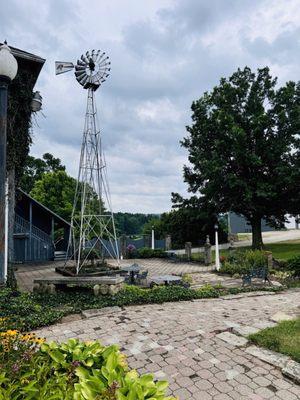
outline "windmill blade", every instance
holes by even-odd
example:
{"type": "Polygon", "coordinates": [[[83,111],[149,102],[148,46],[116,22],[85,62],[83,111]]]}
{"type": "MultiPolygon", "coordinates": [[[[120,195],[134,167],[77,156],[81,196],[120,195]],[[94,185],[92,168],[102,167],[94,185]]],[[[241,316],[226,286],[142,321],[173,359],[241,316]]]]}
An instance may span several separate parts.
{"type": "Polygon", "coordinates": [[[74,64],[72,62],[68,62],[56,61],[55,64],[55,71],[56,75],[64,73],[69,71],[73,69],[74,68],[74,64]]]}

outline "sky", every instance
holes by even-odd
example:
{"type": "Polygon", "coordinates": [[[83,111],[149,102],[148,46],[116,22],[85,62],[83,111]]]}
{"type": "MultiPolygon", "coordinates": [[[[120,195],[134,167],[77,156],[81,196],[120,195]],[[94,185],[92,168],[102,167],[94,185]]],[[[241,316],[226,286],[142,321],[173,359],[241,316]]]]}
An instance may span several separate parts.
{"type": "Polygon", "coordinates": [[[97,105],[108,169],[108,174],[114,211],[160,213],[171,209],[171,192],[177,192],[185,196],[187,187],[183,180],[183,166],[187,161],[187,152],[180,145],[180,141],[186,134],[186,126],[191,123],[191,103],[216,86],[221,78],[229,76],[239,67],[249,66],[254,69],[268,65],[273,75],[278,77],[279,85],[291,80],[299,80],[300,40],[300,0],[88,0],[11,0],[1,4],[0,25],[0,41],[7,40],[9,45],[31,52],[46,59],[35,89],[40,91],[43,98],[43,114],[37,115],[37,123],[33,128],[33,144],[30,153],[37,158],[48,152],[61,159],[70,175],[77,177],[81,139],[83,128],[87,92],[76,82],[73,72],[56,76],[54,66],[55,60],[75,62],[86,50],[101,49],[109,55],[111,62],[111,75],[96,93],[97,105]]]}

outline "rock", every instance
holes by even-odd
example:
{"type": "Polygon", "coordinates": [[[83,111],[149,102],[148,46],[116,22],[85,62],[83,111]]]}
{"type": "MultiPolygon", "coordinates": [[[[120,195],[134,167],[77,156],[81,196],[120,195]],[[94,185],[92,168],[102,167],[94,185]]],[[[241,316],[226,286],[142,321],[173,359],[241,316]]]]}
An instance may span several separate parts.
{"type": "Polygon", "coordinates": [[[261,329],[251,326],[237,326],[233,327],[232,332],[239,335],[243,336],[247,336],[254,333],[256,333],[261,329]]]}
{"type": "Polygon", "coordinates": [[[260,348],[256,346],[249,346],[245,351],[249,354],[250,354],[271,365],[276,366],[274,367],[284,368],[290,360],[288,356],[277,353],[270,350],[260,348]]]}
{"type": "Polygon", "coordinates": [[[106,307],[99,309],[91,309],[83,311],[82,312],[82,316],[85,318],[89,318],[107,314],[111,314],[116,312],[121,311],[121,308],[117,306],[112,306],[114,307],[106,307]]]}
{"type": "Polygon", "coordinates": [[[54,294],[56,291],[56,286],[53,284],[49,284],[48,287],[48,291],[50,294],[54,294]]]}
{"type": "Polygon", "coordinates": [[[285,375],[299,384],[300,384],[300,364],[295,361],[291,360],[290,360],[282,370],[283,375],[285,375]]]}
{"type": "Polygon", "coordinates": [[[100,285],[94,285],[93,289],[95,297],[96,296],[98,296],[100,292],[100,285]]]}
{"type": "Polygon", "coordinates": [[[244,338],[233,334],[229,332],[223,332],[217,335],[216,336],[216,337],[234,346],[240,347],[245,346],[248,342],[248,340],[244,338]]]}
{"type": "Polygon", "coordinates": [[[295,316],[286,314],[286,313],[280,311],[276,313],[275,313],[270,319],[275,322],[279,322],[287,320],[291,320],[297,317],[295,316]]]}
{"type": "Polygon", "coordinates": [[[101,294],[105,295],[109,292],[109,288],[108,285],[104,284],[105,285],[101,285],[100,290],[101,294]]]}

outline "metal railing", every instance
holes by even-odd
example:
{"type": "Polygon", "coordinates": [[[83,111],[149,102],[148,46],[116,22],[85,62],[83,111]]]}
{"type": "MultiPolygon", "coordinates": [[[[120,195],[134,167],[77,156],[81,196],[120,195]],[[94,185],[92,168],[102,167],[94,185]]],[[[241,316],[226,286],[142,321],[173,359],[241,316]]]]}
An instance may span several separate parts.
{"type": "MultiPolygon", "coordinates": [[[[15,214],[15,224],[14,233],[30,233],[30,223],[22,217],[17,214],[15,214]]],[[[32,236],[36,238],[52,244],[52,238],[46,233],[40,229],[33,225],[31,227],[31,232],[32,236]]]]}

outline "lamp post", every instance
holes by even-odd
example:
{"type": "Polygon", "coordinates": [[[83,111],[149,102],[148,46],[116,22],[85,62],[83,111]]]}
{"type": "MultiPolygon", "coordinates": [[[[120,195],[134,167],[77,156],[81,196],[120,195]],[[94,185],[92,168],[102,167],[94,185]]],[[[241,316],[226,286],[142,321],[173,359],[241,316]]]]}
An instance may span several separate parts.
{"type": "Polygon", "coordinates": [[[216,270],[219,271],[220,267],[219,249],[218,234],[218,226],[217,222],[214,226],[215,230],[215,262],[216,270]]]}
{"type": "Polygon", "coordinates": [[[7,123],[7,108],[8,86],[17,74],[18,66],[17,62],[6,42],[0,47],[0,285],[5,283],[6,277],[5,275],[7,258],[6,253],[6,236],[5,238],[6,215],[5,211],[6,195],[5,185],[6,179],[6,163],[7,123]]]}
{"type": "Polygon", "coordinates": [[[151,237],[151,247],[153,251],[155,248],[155,241],[154,230],[154,226],[152,226],[151,237]]]}

